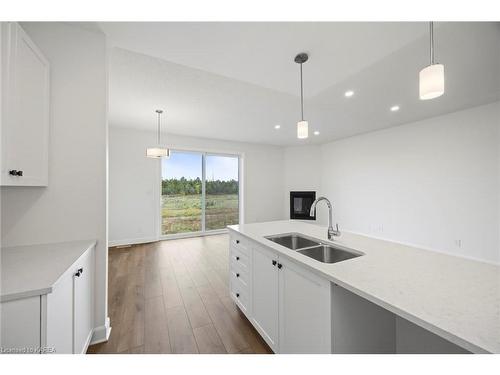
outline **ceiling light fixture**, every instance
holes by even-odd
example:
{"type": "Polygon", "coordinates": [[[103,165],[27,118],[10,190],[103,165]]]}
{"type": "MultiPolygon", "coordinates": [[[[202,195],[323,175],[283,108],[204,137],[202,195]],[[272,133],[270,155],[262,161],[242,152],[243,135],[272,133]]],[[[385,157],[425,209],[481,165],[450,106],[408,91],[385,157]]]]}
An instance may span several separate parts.
{"type": "Polygon", "coordinates": [[[161,144],[161,120],[160,118],[163,111],[158,109],[158,110],[154,111],[157,113],[158,117],[157,141],[157,145],[153,147],[148,147],[146,151],[146,156],[150,158],[161,158],[163,157],[168,158],[170,155],[170,150],[166,147],[161,144]]]}
{"type": "Polygon", "coordinates": [[[345,97],[352,97],[354,95],[354,91],[350,90],[348,92],[347,90],[344,94],[345,97]]]}
{"type": "Polygon", "coordinates": [[[430,38],[430,65],[421,70],[419,74],[419,95],[421,100],[427,100],[436,98],[444,94],[444,65],[435,63],[434,58],[434,45],[433,26],[433,22],[429,22],[430,38]]]}
{"type": "Polygon", "coordinates": [[[295,57],[294,61],[300,65],[300,87],[301,109],[301,120],[297,124],[297,138],[302,139],[308,138],[308,122],[304,120],[304,115],[303,92],[303,77],[302,64],[308,60],[308,55],[305,53],[300,53],[295,57]]]}
{"type": "Polygon", "coordinates": [[[390,111],[394,112],[399,111],[400,107],[397,105],[393,105],[395,106],[390,107],[390,111]]]}
{"type": "Polygon", "coordinates": [[[279,125],[275,125],[274,127],[275,129],[279,129],[282,127],[279,125]]]}
{"type": "Polygon", "coordinates": [[[314,131],[314,135],[316,136],[320,134],[320,132],[318,131],[314,131]]]}

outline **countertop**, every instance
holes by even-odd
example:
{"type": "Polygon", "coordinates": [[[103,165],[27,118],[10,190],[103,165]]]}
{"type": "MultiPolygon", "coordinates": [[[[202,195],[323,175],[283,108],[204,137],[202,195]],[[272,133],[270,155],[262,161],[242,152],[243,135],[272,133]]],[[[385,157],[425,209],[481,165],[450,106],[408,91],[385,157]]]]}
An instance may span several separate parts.
{"type": "Polygon", "coordinates": [[[54,286],[62,275],[90,248],[96,244],[96,240],[88,240],[24,246],[8,247],[1,248],[0,256],[1,270],[0,301],[6,301],[51,293],[54,286]]]}
{"type": "Polygon", "coordinates": [[[270,222],[229,226],[230,230],[238,232],[256,242],[272,249],[291,260],[301,264],[320,275],[356,294],[474,353],[500,353],[500,266],[431,251],[396,243],[345,232],[332,242],[366,254],[359,257],[333,264],[322,263],[265,239],[264,236],[293,232],[297,232],[329,242],[326,235],[326,227],[295,221],[276,221],[270,222]]]}

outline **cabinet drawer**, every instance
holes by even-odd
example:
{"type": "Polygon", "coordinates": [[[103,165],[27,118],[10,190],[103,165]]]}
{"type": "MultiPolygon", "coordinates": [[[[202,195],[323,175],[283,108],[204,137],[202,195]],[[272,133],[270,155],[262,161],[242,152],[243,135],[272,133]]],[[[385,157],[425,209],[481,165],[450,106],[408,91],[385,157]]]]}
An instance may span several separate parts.
{"type": "Polygon", "coordinates": [[[230,271],[231,275],[231,282],[233,283],[240,288],[245,289],[248,293],[250,290],[251,283],[250,280],[250,274],[245,271],[241,270],[237,268],[235,268],[230,271]]]}
{"type": "Polygon", "coordinates": [[[237,260],[238,256],[237,256],[232,255],[230,261],[230,271],[236,271],[240,273],[251,274],[251,269],[248,265],[244,260],[244,258],[239,257],[239,260],[237,260]]]}
{"type": "Polygon", "coordinates": [[[249,257],[250,257],[251,251],[249,240],[240,235],[232,234],[230,237],[230,247],[234,248],[238,250],[242,253],[249,257]]]}
{"type": "Polygon", "coordinates": [[[251,299],[250,298],[250,294],[247,289],[241,287],[240,283],[231,281],[231,296],[234,301],[246,315],[250,314],[251,308],[250,303],[251,299]]]}
{"type": "Polygon", "coordinates": [[[241,267],[245,270],[250,270],[251,268],[251,257],[248,256],[239,250],[239,249],[232,247],[230,253],[231,264],[235,264],[240,267],[241,267]]]}

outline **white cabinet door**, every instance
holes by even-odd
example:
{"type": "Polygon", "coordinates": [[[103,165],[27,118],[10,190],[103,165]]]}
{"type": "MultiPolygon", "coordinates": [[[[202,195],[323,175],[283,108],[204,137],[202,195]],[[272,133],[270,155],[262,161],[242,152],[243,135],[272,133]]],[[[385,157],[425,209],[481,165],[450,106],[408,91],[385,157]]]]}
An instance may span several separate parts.
{"type": "Polygon", "coordinates": [[[48,143],[49,121],[49,64],[38,48],[20,26],[16,23],[2,23],[2,118],[2,147],[1,186],[48,186],[48,143]]]}
{"type": "Polygon", "coordinates": [[[22,299],[4,302],[0,303],[0,316],[1,320],[0,331],[0,345],[5,351],[5,353],[10,353],[14,354],[21,353],[26,353],[30,354],[37,353],[41,345],[40,328],[40,295],[22,299]]]}
{"type": "Polygon", "coordinates": [[[86,351],[89,339],[93,329],[93,280],[94,260],[93,249],[90,249],[82,255],[74,265],[63,274],[54,287],[52,293],[47,294],[46,313],[46,347],[55,349],[55,353],[81,353],[86,351]]]}
{"type": "Polygon", "coordinates": [[[46,344],[47,348],[53,349],[55,354],[66,354],[73,353],[73,272],[67,271],[61,277],[54,286],[52,293],[47,294],[45,330],[46,332],[46,344]]]}
{"type": "Polygon", "coordinates": [[[278,273],[276,263],[277,259],[277,255],[272,252],[256,246],[253,250],[253,287],[252,320],[254,325],[273,351],[277,352],[278,348],[278,306],[279,302],[278,295],[278,273]]]}
{"type": "Polygon", "coordinates": [[[331,291],[330,282],[306,270],[304,266],[297,265],[290,261],[279,258],[279,287],[280,309],[279,315],[280,331],[279,343],[280,353],[331,353],[331,316],[330,311],[331,291]]]}
{"type": "Polygon", "coordinates": [[[93,280],[94,260],[93,249],[91,249],[82,256],[77,264],[74,280],[74,352],[79,354],[85,352],[90,341],[93,328],[93,280]]]}

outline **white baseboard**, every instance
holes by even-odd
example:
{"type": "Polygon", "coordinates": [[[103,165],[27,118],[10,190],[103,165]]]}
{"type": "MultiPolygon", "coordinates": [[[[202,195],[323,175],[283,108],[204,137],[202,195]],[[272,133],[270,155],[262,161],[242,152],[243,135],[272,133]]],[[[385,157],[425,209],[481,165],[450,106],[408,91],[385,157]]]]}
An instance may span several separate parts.
{"type": "Polygon", "coordinates": [[[194,232],[182,233],[166,235],[162,235],[159,240],[171,240],[189,238],[202,237],[216,235],[224,234],[228,233],[228,229],[226,228],[222,228],[224,229],[213,230],[202,232],[194,232]]]}
{"type": "Polygon", "coordinates": [[[93,332],[92,339],[88,345],[92,345],[108,341],[111,331],[112,327],[110,325],[110,320],[108,316],[106,319],[105,325],[100,326],[95,328],[93,332]]]}
{"type": "Polygon", "coordinates": [[[108,247],[120,246],[129,245],[140,244],[145,243],[149,243],[158,241],[158,238],[147,237],[145,238],[128,239],[109,241],[108,243],[108,247]]]}
{"type": "Polygon", "coordinates": [[[86,340],[85,344],[81,353],[79,354],[86,354],[87,350],[89,346],[94,333],[94,330],[92,330],[89,334],[86,340]]]}

